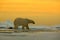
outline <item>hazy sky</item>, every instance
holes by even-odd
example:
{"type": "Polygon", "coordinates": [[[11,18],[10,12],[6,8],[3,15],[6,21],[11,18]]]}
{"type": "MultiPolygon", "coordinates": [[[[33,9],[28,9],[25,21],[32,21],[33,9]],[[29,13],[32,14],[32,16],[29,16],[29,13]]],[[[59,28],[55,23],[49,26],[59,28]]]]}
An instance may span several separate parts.
{"type": "Polygon", "coordinates": [[[57,24],[55,25],[60,24],[60,1],[58,0],[0,0],[0,21],[3,21],[9,19],[13,20],[17,17],[28,18],[34,20],[36,23],[36,25],[50,25],[57,24]]]}

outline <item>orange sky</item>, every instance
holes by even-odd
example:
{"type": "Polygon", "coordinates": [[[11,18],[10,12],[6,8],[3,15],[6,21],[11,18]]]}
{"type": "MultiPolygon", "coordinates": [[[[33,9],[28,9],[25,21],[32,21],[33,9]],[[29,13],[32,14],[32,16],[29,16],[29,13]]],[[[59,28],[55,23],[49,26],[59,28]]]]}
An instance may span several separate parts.
{"type": "Polygon", "coordinates": [[[60,24],[60,1],[58,0],[0,0],[0,21],[3,20],[11,19],[12,20],[17,17],[29,18],[34,20],[38,26],[39,25],[41,24],[44,25],[49,25],[56,24],[60,24]]]}

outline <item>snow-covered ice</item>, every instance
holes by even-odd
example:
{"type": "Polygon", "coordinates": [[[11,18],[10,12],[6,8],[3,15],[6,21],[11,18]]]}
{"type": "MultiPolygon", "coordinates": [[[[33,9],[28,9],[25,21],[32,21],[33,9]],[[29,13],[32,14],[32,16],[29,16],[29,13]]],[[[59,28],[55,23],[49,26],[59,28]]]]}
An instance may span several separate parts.
{"type": "Polygon", "coordinates": [[[22,32],[20,33],[0,33],[0,40],[60,40],[60,32],[22,32]]]}

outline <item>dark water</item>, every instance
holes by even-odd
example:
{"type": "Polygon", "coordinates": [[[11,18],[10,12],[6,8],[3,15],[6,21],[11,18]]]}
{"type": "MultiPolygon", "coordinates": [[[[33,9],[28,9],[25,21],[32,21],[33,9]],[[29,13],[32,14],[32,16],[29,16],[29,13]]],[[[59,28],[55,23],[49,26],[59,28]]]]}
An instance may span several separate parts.
{"type": "Polygon", "coordinates": [[[60,32],[39,32],[35,33],[37,32],[33,33],[30,33],[26,32],[28,33],[22,32],[24,33],[0,33],[0,40],[60,40],[60,32]]]}

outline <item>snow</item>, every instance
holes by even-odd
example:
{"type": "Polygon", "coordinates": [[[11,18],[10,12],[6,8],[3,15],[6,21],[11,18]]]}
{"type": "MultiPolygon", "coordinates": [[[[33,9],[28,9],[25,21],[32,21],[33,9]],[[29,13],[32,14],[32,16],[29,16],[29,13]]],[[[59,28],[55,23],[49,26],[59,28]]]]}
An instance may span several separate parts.
{"type": "Polygon", "coordinates": [[[33,32],[35,33],[29,32],[23,32],[19,33],[0,33],[0,40],[60,40],[60,32],[33,32]]]}

